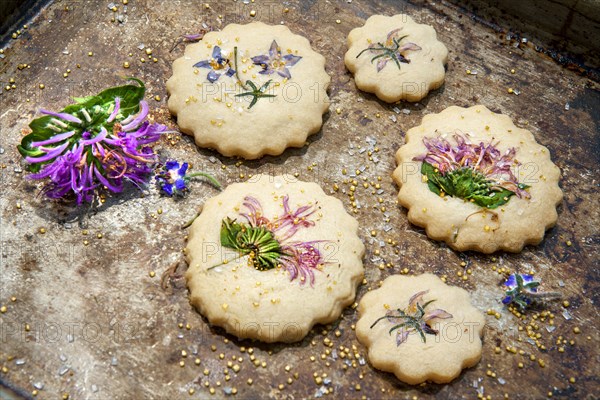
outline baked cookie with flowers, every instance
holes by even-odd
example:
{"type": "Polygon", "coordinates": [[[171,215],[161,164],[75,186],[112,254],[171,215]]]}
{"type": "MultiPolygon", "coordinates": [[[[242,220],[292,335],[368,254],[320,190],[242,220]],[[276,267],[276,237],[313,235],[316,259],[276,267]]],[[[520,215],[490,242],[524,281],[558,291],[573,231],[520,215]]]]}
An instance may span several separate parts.
{"type": "Polygon", "coordinates": [[[358,222],[346,213],[340,200],[325,194],[317,184],[299,181],[291,175],[276,176],[260,175],[247,182],[229,185],[223,192],[207,201],[200,216],[193,223],[185,252],[189,267],[186,276],[191,303],[213,324],[240,338],[250,338],[268,342],[293,342],[301,340],[315,323],[327,324],[337,319],[344,308],[354,301],[357,286],[363,279],[362,257],[365,249],[357,234],[358,222]]]}
{"type": "Polygon", "coordinates": [[[187,46],[183,56],[173,62],[173,76],[166,82],[169,95],[168,108],[176,116],[180,130],[195,137],[196,145],[215,149],[225,156],[238,156],[248,159],[255,159],[265,155],[279,155],[288,147],[303,147],[308,136],[319,131],[322,124],[322,114],[328,110],[329,100],[326,92],[331,79],[324,69],[325,58],[313,50],[306,38],[294,34],[285,26],[273,26],[257,22],[245,25],[229,24],[221,31],[208,32],[199,42],[187,46]]]}
{"type": "Polygon", "coordinates": [[[373,367],[388,372],[394,373],[399,380],[414,385],[429,381],[437,383],[447,383],[458,377],[463,369],[474,366],[481,358],[482,344],[481,339],[485,322],[483,314],[471,305],[470,296],[464,289],[447,285],[432,273],[416,276],[391,276],[384,280],[380,288],[367,293],[361,300],[358,307],[359,319],[356,325],[356,334],[359,341],[368,348],[368,358],[373,367]]]}
{"type": "Polygon", "coordinates": [[[376,95],[379,99],[390,103],[402,100],[413,102],[421,100],[432,90],[439,88],[444,82],[448,51],[444,44],[437,40],[436,32],[431,26],[417,23],[408,15],[401,14],[393,16],[374,15],[367,19],[363,27],[352,29],[347,40],[348,50],[345,55],[345,65],[354,75],[355,83],[359,89],[376,95]]]}
{"type": "Polygon", "coordinates": [[[408,220],[414,224],[423,227],[430,238],[446,242],[452,248],[460,251],[473,250],[491,254],[499,249],[518,253],[526,244],[537,244],[541,242],[547,229],[555,225],[558,215],[555,207],[562,201],[562,192],[558,185],[560,170],[551,160],[548,149],[537,143],[530,131],[516,127],[508,116],[494,113],[479,104],[470,108],[450,107],[438,114],[426,115],[419,126],[412,128],[406,133],[406,143],[396,153],[397,168],[393,174],[394,181],[400,186],[399,203],[408,209],[408,220]]]}

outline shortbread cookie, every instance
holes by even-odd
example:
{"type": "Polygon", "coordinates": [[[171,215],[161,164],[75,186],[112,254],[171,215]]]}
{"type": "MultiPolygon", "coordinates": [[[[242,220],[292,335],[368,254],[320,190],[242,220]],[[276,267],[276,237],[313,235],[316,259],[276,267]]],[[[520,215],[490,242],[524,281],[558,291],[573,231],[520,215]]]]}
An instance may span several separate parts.
{"type": "Polygon", "coordinates": [[[449,107],[440,113],[424,116],[422,124],[409,130],[406,135],[406,144],[399,149],[396,155],[398,167],[392,176],[400,188],[399,203],[408,209],[408,221],[425,228],[429,238],[446,242],[452,248],[460,251],[471,250],[490,253],[500,250],[520,252],[525,244],[540,244],[546,230],[556,224],[557,216],[556,206],[562,201],[562,192],[558,185],[560,169],[552,163],[548,149],[538,144],[530,131],[516,127],[508,116],[497,114],[480,105],[469,108],[449,107]]]}
{"type": "Polygon", "coordinates": [[[330,323],[339,317],[343,309],[354,301],[357,286],[362,280],[364,271],[362,261],[364,246],[357,235],[358,222],[346,213],[340,200],[325,194],[317,184],[299,181],[291,175],[276,176],[258,175],[248,182],[233,184],[221,193],[206,202],[201,214],[192,225],[186,252],[189,268],[186,274],[191,303],[213,324],[240,338],[250,338],[268,342],[293,342],[301,340],[316,323],[330,323]]]}
{"type": "Polygon", "coordinates": [[[385,279],[381,287],[364,295],[359,304],[359,319],[356,325],[357,339],[368,348],[368,358],[373,367],[385,371],[394,373],[398,379],[409,384],[419,384],[426,381],[432,381],[436,383],[447,383],[458,377],[462,369],[474,366],[480,360],[482,348],[481,338],[485,322],[483,314],[471,305],[469,294],[463,289],[446,285],[436,276],[428,273],[418,276],[391,276],[385,279]]]}
{"type": "Polygon", "coordinates": [[[279,155],[288,147],[303,147],[308,135],[318,132],[322,124],[322,114],[328,110],[329,101],[326,91],[331,79],[324,69],[325,57],[313,51],[307,38],[294,34],[285,26],[272,26],[257,22],[245,25],[229,24],[221,31],[207,33],[200,42],[186,46],[184,56],[173,62],[173,76],[166,82],[169,95],[168,106],[171,112],[177,116],[178,125],[182,131],[193,136],[198,146],[212,148],[227,156],[238,156],[248,159],[255,159],[265,155],[279,155]]]}
{"type": "Polygon", "coordinates": [[[347,40],[348,50],[345,55],[345,66],[353,73],[357,87],[362,90],[374,94],[380,99],[389,103],[403,100],[414,102],[419,101],[427,95],[429,91],[439,88],[444,82],[448,51],[444,44],[438,41],[435,30],[431,26],[417,23],[407,15],[401,14],[393,16],[374,15],[367,19],[363,27],[352,29],[347,40]]]}

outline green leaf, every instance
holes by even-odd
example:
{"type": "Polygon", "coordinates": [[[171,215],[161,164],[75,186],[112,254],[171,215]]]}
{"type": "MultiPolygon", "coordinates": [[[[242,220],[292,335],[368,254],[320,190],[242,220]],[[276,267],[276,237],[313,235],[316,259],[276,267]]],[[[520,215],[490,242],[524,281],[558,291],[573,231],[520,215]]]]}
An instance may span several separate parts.
{"type": "Polygon", "coordinates": [[[88,96],[84,97],[73,97],[72,99],[77,103],[84,103],[88,101],[94,97],[95,96],[88,96]]]}
{"type": "Polygon", "coordinates": [[[427,177],[427,183],[430,190],[431,191],[439,196],[441,194],[440,190],[438,186],[435,182],[437,182],[437,174],[434,167],[430,164],[426,162],[422,162],[421,173],[427,177]]]}
{"type": "Polygon", "coordinates": [[[506,204],[515,193],[506,189],[499,191],[490,189],[490,184],[486,181],[482,175],[475,172],[469,168],[464,168],[452,171],[443,176],[438,172],[434,166],[424,161],[421,167],[421,173],[427,177],[428,188],[435,194],[440,195],[442,191],[449,195],[471,201],[479,206],[490,209],[494,209],[502,205],[506,204]]]}
{"type": "Polygon", "coordinates": [[[230,248],[241,251],[240,247],[237,240],[238,236],[242,230],[242,225],[229,218],[223,219],[220,233],[220,237],[221,245],[225,247],[230,248]]]}
{"type": "MultiPolygon", "coordinates": [[[[86,125],[89,131],[93,129],[99,131],[102,124],[110,131],[114,122],[110,124],[104,123],[114,108],[115,98],[120,97],[119,121],[139,111],[139,102],[144,99],[145,89],[144,83],[136,78],[127,78],[136,82],[137,84],[130,84],[109,88],[94,96],[72,98],[76,103],[66,107],[60,112],[73,115],[85,121],[82,111],[84,109],[89,113],[92,120],[90,123],[85,122],[84,126],[66,121],[61,121],[66,124],[68,128],[60,128],[64,132],[74,130],[79,132],[68,140],[73,142],[79,139],[86,125]]],[[[58,133],[48,127],[54,117],[46,115],[32,120],[28,127],[33,131],[22,139],[21,144],[16,147],[23,157],[35,157],[45,154],[39,150],[30,148],[32,142],[47,140],[58,133]]],[[[29,164],[30,172],[38,172],[46,163],[29,164]]]]}

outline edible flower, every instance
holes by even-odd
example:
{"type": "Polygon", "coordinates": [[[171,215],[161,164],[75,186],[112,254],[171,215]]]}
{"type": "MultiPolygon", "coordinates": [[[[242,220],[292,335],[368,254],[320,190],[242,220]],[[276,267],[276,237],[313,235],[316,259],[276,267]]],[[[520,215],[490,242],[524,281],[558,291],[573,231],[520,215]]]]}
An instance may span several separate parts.
{"type": "Polygon", "coordinates": [[[212,83],[216,82],[223,74],[230,77],[234,75],[236,72],[232,67],[229,59],[223,56],[221,48],[218,46],[214,46],[212,54],[212,58],[198,62],[192,66],[199,68],[205,68],[210,69],[207,75],[207,80],[212,83]]]}
{"type": "MultiPolygon", "coordinates": [[[[283,214],[271,220],[264,215],[262,206],[258,200],[251,196],[245,196],[243,204],[244,210],[238,215],[246,221],[238,223],[236,219],[226,218],[222,221],[220,237],[222,246],[236,250],[240,254],[236,259],[247,257],[249,265],[262,272],[276,268],[282,268],[288,271],[291,281],[299,277],[303,286],[308,279],[312,287],[315,280],[314,271],[318,271],[326,262],[317,246],[321,241],[297,241],[291,240],[299,230],[313,227],[316,223],[309,218],[316,212],[316,205],[305,205],[292,210],[289,204],[289,196],[285,195],[283,199],[283,214]]],[[[230,261],[226,261],[209,269],[225,264],[230,261]]]]}
{"type": "Polygon", "coordinates": [[[506,203],[512,195],[526,199],[532,196],[525,190],[529,186],[519,183],[511,168],[521,165],[515,158],[516,148],[510,148],[503,153],[497,148],[499,142],[494,143],[493,139],[488,143],[471,143],[466,135],[457,132],[453,135],[454,143],[443,137],[424,138],[423,142],[427,150],[426,154],[414,158],[415,161],[423,161],[421,172],[425,177],[430,190],[435,193],[442,196],[446,194],[471,201],[480,206],[492,209],[506,203]]]}
{"type": "Polygon", "coordinates": [[[541,282],[535,279],[533,275],[514,273],[516,274],[511,274],[504,284],[508,288],[505,293],[505,297],[501,300],[504,305],[516,304],[520,310],[522,312],[533,303],[536,301],[557,299],[562,296],[556,292],[539,292],[538,287],[541,282]]]}
{"type": "Polygon", "coordinates": [[[293,66],[303,58],[292,54],[287,54],[282,56],[280,47],[274,39],[269,49],[268,54],[260,55],[252,57],[253,63],[262,67],[263,68],[258,74],[265,74],[269,75],[275,73],[275,72],[284,78],[291,79],[291,74],[288,68],[293,66]]]}
{"type": "Polygon", "coordinates": [[[361,51],[355,58],[359,58],[366,51],[377,54],[371,60],[371,64],[377,59],[377,72],[379,72],[387,65],[388,61],[393,60],[399,69],[401,69],[401,63],[410,63],[410,60],[404,56],[407,51],[418,51],[423,49],[416,44],[411,42],[401,44],[400,42],[409,35],[405,35],[400,37],[399,32],[403,29],[401,28],[390,31],[388,34],[385,43],[370,44],[367,48],[361,51]]]}
{"type": "Polygon", "coordinates": [[[396,344],[399,346],[406,341],[410,334],[416,332],[421,336],[423,343],[427,343],[425,334],[437,335],[438,331],[432,328],[431,321],[435,319],[448,319],[454,317],[450,314],[442,309],[424,310],[436,300],[430,300],[422,304],[423,298],[430,290],[421,291],[413,295],[409,300],[407,308],[387,311],[385,316],[379,318],[371,325],[371,329],[383,319],[395,324],[389,330],[390,335],[396,330],[396,344]]]}
{"type": "Polygon", "coordinates": [[[187,162],[181,163],[173,160],[167,162],[159,168],[155,178],[157,183],[161,190],[169,196],[177,195],[182,196],[189,191],[189,183],[192,177],[201,176],[209,180],[211,184],[220,189],[221,187],[220,183],[213,177],[207,173],[201,172],[187,173],[189,165],[187,162]]]}
{"type": "Polygon", "coordinates": [[[162,133],[167,132],[167,127],[157,123],[151,123],[146,120],[149,109],[148,104],[143,100],[145,89],[143,82],[134,78],[129,78],[140,84],[115,87],[106,90],[95,96],[73,99],[78,103],[68,106],[60,112],[54,112],[43,109],[39,111],[46,116],[35,119],[30,123],[31,133],[23,138],[18,150],[28,163],[29,170],[33,172],[27,179],[48,181],[41,191],[48,197],[54,199],[74,199],[78,205],[84,202],[92,202],[100,190],[107,190],[112,193],[122,192],[125,183],[129,182],[139,187],[147,182],[152,172],[150,165],[156,161],[156,155],[149,145],[157,141],[162,133]]]}

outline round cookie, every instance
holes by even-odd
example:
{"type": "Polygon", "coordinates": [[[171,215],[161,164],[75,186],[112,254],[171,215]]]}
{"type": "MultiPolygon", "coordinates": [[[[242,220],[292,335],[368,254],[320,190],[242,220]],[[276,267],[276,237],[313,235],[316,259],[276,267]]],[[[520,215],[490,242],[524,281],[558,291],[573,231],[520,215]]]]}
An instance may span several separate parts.
{"type": "Polygon", "coordinates": [[[185,252],[189,266],[185,276],[190,290],[190,301],[211,323],[240,338],[250,338],[268,342],[293,342],[301,340],[315,323],[327,324],[337,319],[344,308],[354,301],[357,286],[362,281],[364,272],[362,261],[365,249],[357,234],[358,222],[345,212],[343,205],[338,199],[326,195],[317,184],[299,181],[291,175],[276,176],[258,175],[248,182],[232,184],[220,194],[207,201],[200,216],[193,223],[185,252]]]}
{"type": "Polygon", "coordinates": [[[329,100],[326,92],[331,79],[324,69],[325,57],[313,51],[307,38],[294,34],[285,26],[273,26],[257,22],[245,25],[229,24],[222,31],[206,33],[201,41],[187,46],[183,56],[173,62],[173,76],[166,82],[169,95],[168,108],[176,117],[181,131],[194,136],[197,146],[215,149],[225,156],[238,156],[248,159],[255,159],[265,155],[279,155],[288,147],[304,147],[308,135],[318,132],[322,124],[322,114],[328,110],[329,100]]]}
{"type": "Polygon", "coordinates": [[[434,274],[424,274],[417,276],[402,276],[396,275],[386,278],[380,288],[365,294],[359,304],[359,319],[356,325],[356,334],[359,341],[368,348],[368,358],[373,367],[385,371],[394,373],[399,380],[414,385],[429,381],[437,383],[447,383],[458,377],[463,369],[474,366],[480,360],[482,348],[481,338],[485,322],[483,314],[471,305],[469,293],[462,289],[446,285],[434,274]]]}
{"type": "Polygon", "coordinates": [[[362,90],[376,95],[379,99],[390,103],[402,100],[413,102],[419,101],[427,95],[429,91],[439,88],[444,82],[448,51],[444,44],[438,41],[436,33],[432,26],[416,23],[409,15],[400,14],[393,16],[374,15],[367,19],[363,27],[352,29],[347,40],[348,50],[345,55],[345,66],[353,73],[357,87],[362,90]]]}
{"type": "Polygon", "coordinates": [[[498,250],[518,252],[527,244],[537,244],[542,241],[545,230],[555,225],[558,215],[555,207],[562,201],[562,192],[558,185],[560,170],[551,160],[548,149],[538,144],[530,131],[516,127],[508,116],[494,113],[482,105],[469,108],[449,107],[440,113],[425,116],[419,126],[410,129],[406,135],[406,143],[396,153],[397,168],[393,174],[394,181],[400,186],[399,203],[408,209],[409,222],[424,228],[430,238],[446,242],[452,248],[459,251],[474,250],[490,254],[498,250]]]}

